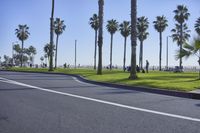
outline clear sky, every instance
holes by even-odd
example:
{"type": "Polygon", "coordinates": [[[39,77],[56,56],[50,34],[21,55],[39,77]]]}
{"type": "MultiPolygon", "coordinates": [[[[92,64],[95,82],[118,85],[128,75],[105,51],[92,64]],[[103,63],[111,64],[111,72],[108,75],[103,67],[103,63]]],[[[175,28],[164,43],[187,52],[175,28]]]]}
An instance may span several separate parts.
{"type": "MultiPolygon", "coordinates": [[[[11,56],[12,54],[12,42],[18,41],[18,40],[15,34],[15,30],[18,26],[18,24],[27,24],[29,27],[30,36],[25,42],[25,47],[32,45],[37,48],[37,54],[35,57],[35,63],[40,63],[40,57],[44,55],[43,48],[45,44],[49,42],[49,29],[51,6],[51,0],[1,0],[0,5],[0,14],[1,18],[0,29],[0,55],[2,58],[4,54],[11,56]]],[[[89,19],[94,13],[98,13],[98,0],[55,0],[55,18],[59,17],[65,21],[66,26],[66,30],[60,37],[58,51],[58,64],[61,65],[67,62],[67,64],[74,64],[74,42],[76,38],[78,40],[77,53],[77,64],[86,65],[93,65],[94,47],[94,31],[89,24],[89,19]]],[[[165,15],[168,21],[168,25],[169,25],[163,34],[163,44],[162,65],[166,66],[166,36],[171,35],[171,30],[174,26],[175,22],[173,18],[174,14],[173,12],[179,4],[183,4],[187,6],[191,15],[187,23],[191,31],[191,35],[193,38],[196,34],[194,31],[194,24],[197,18],[200,17],[200,0],[138,0],[138,17],[143,16],[147,16],[150,23],[148,31],[150,34],[147,40],[144,41],[144,62],[147,58],[151,65],[158,65],[159,49],[159,34],[154,30],[152,22],[154,21],[156,16],[161,15],[165,15]]],[[[104,33],[103,56],[103,64],[108,66],[109,62],[110,40],[110,35],[105,28],[108,19],[115,19],[120,23],[124,20],[130,20],[130,0],[105,0],[104,23],[104,33]]],[[[113,65],[122,65],[123,61],[123,48],[124,40],[118,31],[114,36],[113,47],[113,65]]],[[[173,66],[178,65],[179,62],[174,59],[175,52],[179,47],[169,39],[169,65],[173,66]]],[[[188,60],[183,60],[183,66],[198,66],[196,57],[188,60]]],[[[130,62],[130,37],[127,43],[127,66],[130,62]]],[[[139,47],[137,47],[137,56],[139,52],[139,47]]],[[[137,60],[138,62],[138,55],[137,60]]]]}

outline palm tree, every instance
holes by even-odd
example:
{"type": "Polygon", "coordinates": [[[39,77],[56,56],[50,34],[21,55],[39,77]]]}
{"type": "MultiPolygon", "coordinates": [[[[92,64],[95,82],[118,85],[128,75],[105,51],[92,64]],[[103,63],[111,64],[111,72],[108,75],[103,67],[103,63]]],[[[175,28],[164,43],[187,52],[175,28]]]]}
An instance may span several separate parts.
{"type": "MultiPolygon", "coordinates": [[[[191,45],[187,43],[185,43],[182,50],[181,51],[177,51],[177,53],[176,58],[179,59],[183,57],[186,57],[187,58],[191,56],[192,55],[194,55],[198,57],[198,63],[200,68],[200,37],[199,35],[198,38],[195,38],[191,45]]],[[[199,81],[200,79],[200,69],[199,70],[199,81]]]]}
{"type": "Polygon", "coordinates": [[[127,38],[130,34],[131,33],[131,29],[130,22],[128,21],[122,21],[124,22],[119,25],[120,28],[119,29],[121,34],[124,38],[124,52],[123,65],[123,69],[125,72],[125,68],[126,64],[125,66],[126,62],[126,44],[127,38]]]}
{"type": "Polygon", "coordinates": [[[131,0],[131,69],[129,79],[137,79],[136,68],[136,54],[137,38],[136,24],[137,20],[137,0],[131,0]]]}
{"type": "Polygon", "coordinates": [[[21,64],[21,57],[20,52],[21,54],[21,49],[19,44],[15,44],[14,46],[13,44],[14,55],[13,59],[16,66],[17,65],[21,64]]]}
{"type": "Polygon", "coordinates": [[[139,65],[140,69],[143,69],[143,41],[148,38],[146,37],[150,34],[146,31],[148,28],[148,23],[149,25],[148,18],[145,18],[143,15],[141,18],[140,16],[137,20],[137,25],[136,23],[137,29],[137,36],[140,42],[140,48],[139,61],[139,65]]]}
{"type": "Polygon", "coordinates": [[[19,44],[15,44],[14,46],[13,44],[13,49],[15,52],[15,53],[19,54],[21,51],[20,45],[19,44]]]}
{"type": "MultiPolygon", "coordinates": [[[[185,23],[182,25],[182,29],[181,26],[179,24],[175,24],[175,28],[170,31],[174,34],[172,34],[172,38],[175,43],[176,41],[179,47],[182,43],[183,41],[184,43],[189,39],[190,35],[191,34],[187,34],[191,31],[189,30],[188,29],[188,28],[186,24],[185,23]],[[181,33],[182,31],[182,35],[181,33]]],[[[180,64],[182,64],[182,56],[181,58],[177,58],[180,60],[180,64]]],[[[179,51],[182,51],[182,45],[180,49],[179,51]]],[[[181,68],[182,68],[182,66],[178,66],[181,68]]]]}
{"type": "MultiPolygon", "coordinates": [[[[178,22],[180,33],[179,34],[180,39],[179,37],[178,45],[180,46],[180,51],[182,51],[182,46],[184,42],[185,39],[183,35],[184,25],[186,25],[185,23],[186,19],[187,21],[190,15],[190,13],[188,13],[188,10],[186,6],[182,5],[178,5],[176,10],[172,11],[175,13],[174,19],[178,22]]],[[[182,68],[182,58],[180,58],[179,67],[182,68]]]]}
{"type": "Polygon", "coordinates": [[[46,54],[44,55],[45,61],[46,67],[47,65],[47,61],[48,55],[46,54]]]}
{"type": "Polygon", "coordinates": [[[53,71],[53,51],[54,37],[54,32],[53,34],[54,30],[54,0],[52,0],[52,8],[51,12],[50,25],[50,52],[49,50],[50,54],[50,58],[49,67],[49,71],[53,71]]]}
{"type": "Polygon", "coordinates": [[[28,50],[30,54],[30,60],[33,65],[34,55],[36,55],[36,48],[32,46],[31,45],[28,49],[28,50]]]}
{"type": "Polygon", "coordinates": [[[30,34],[28,31],[29,27],[26,25],[18,25],[18,29],[14,30],[16,31],[15,35],[16,34],[18,39],[22,42],[21,57],[21,68],[23,63],[23,58],[24,46],[24,42],[28,37],[30,34]]]}
{"type": "Polygon", "coordinates": [[[59,19],[61,18],[56,18],[56,21],[54,23],[54,28],[56,36],[56,44],[55,59],[55,70],[57,67],[57,57],[58,43],[59,36],[62,34],[66,27],[65,23],[64,25],[64,20],[59,19]]]}
{"type": "MultiPolygon", "coordinates": [[[[46,53],[48,60],[50,66],[50,58],[51,54],[50,53],[50,49],[51,45],[48,43],[44,46],[44,50],[43,48],[45,55],[46,53]]],[[[52,48],[53,50],[52,56],[54,56],[55,45],[54,44],[52,48]]]]}
{"type": "Polygon", "coordinates": [[[89,23],[91,26],[95,31],[95,45],[94,58],[94,68],[96,71],[96,56],[97,42],[97,34],[99,26],[99,19],[97,14],[93,14],[93,15],[90,19],[89,23]]]}
{"type": "Polygon", "coordinates": [[[42,68],[43,66],[44,57],[42,56],[40,57],[41,63],[42,68]]]}
{"type": "Polygon", "coordinates": [[[196,22],[195,25],[195,30],[200,37],[200,17],[199,17],[196,22]]]}
{"type": "Polygon", "coordinates": [[[159,71],[161,71],[161,67],[162,55],[162,33],[166,28],[168,26],[167,22],[168,22],[165,17],[166,16],[161,15],[163,16],[158,16],[156,17],[156,21],[153,21],[154,25],[154,29],[155,28],[157,32],[159,32],[160,47],[159,54],[159,71]]]}
{"type": "Polygon", "coordinates": [[[98,67],[97,74],[101,75],[102,73],[102,52],[103,38],[103,18],[104,4],[104,0],[100,0],[98,1],[99,9],[99,16],[98,14],[99,18],[99,26],[98,41],[98,50],[99,50],[98,52],[99,56],[98,63],[98,67]]]}
{"type": "Polygon", "coordinates": [[[106,27],[108,31],[111,35],[111,39],[110,50],[110,71],[112,68],[112,52],[113,40],[113,36],[118,29],[118,22],[116,20],[112,19],[108,21],[107,20],[108,24],[107,23],[106,27]]]}

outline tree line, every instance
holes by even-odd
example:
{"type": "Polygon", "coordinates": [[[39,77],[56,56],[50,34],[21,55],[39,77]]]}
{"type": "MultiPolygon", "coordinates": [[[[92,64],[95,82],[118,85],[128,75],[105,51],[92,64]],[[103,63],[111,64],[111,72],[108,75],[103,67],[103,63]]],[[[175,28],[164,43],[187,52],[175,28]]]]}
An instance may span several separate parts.
{"type": "MultiPolygon", "coordinates": [[[[149,35],[148,29],[149,27],[149,22],[147,17],[143,16],[137,18],[137,0],[131,0],[131,21],[126,20],[119,24],[116,19],[112,19],[107,21],[106,29],[110,34],[110,71],[112,68],[112,51],[114,34],[119,30],[121,34],[124,38],[124,49],[123,68],[125,71],[126,61],[126,42],[129,35],[131,35],[131,62],[130,79],[134,79],[137,78],[136,71],[136,54],[137,38],[140,42],[139,59],[139,66],[142,70],[143,66],[143,44],[149,35]]],[[[190,51],[187,50],[189,44],[185,45],[188,40],[190,36],[188,27],[186,22],[189,18],[190,14],[186,6],[184,5],[178,5],[174,12],[175,27],[171,30],[172,34],[173,41],[176,42],[179,47],[179,51],[177,53],[177,59],[179,59],[179,67],[182,68],[182,58],[185,56],[189,57],[189,55],[192,55],[191,48],[189,49],[190,51]],[[187,53],[186,55],[182,53],[187,53]]],[[[97,69],[97,74],[102,74],[102,57],[103,35],[103,24],[104,4],[104,0],[98,0],[98,5],[99,9],[98,14],[93,14],[93,16],[89,19],[89,23],[95,32],[95,39],[94,60],[94,69],[97,69]],[[96,64],[97,52],[98,47],[98,68],[96,64]]],[[[54,50],[55,52],[55,70],[57,66],[57,60],[58,44],[59,36],[62,34],[66,27],[63,20],[57,17],[54,22],[54,0],[52,0],[52,6],[50,24],[50,43],[46,44],[44,48],[45,58],[48,58],[49,64],[49,71],[53,71],[53,62],[54,50]],[[54,47],[54,32],[56,35],[56,44],[54,47]]],[[[161,72],[162,58],[162,34],[168,26],[168,22],[165,16],[161,15],[156,17],[155,21],[153,21],[154,26],[155,30],[159,33],[159,69],[161,72]]],[[[23,63],[24,46],[24,42],[28,37],[31,34],[28,32],[29,28],[27,25],[19,25],[18,29],[16,29],[16,34],[18,38],[22,43],[21,48],[22,48],[20,56],[21,67],[23,63]]],[[[199,57],[199,63],[200,61],[200,48],[198,43],[198,46],[194,45],[193,53],[199,57]],[[196,53],[199,52],[199,54],[196,53]]],[[[200,36],[199,29],[200,31],[200,18],[198,18],[196,22],[194,27],[199,37],[200,36]]],[[[199,38],[195,39],[199,41],[199,38]]]]}
{"type": "MultiPolygon", "coordinates": [[[[140,41],[139,60],[139,65],[140,69],[143,69],[143,44],[144,40],[146,40],[149,34],[147,30],[149,26],[149,22],[147,17],[143,16],[137,18],[135,13],[136,11],[135,7],[137,2],[133,0],[131,2],[131,25],[129,21],[125,21],[120,24],[116,21],[118,20],[112,19],[107,21],[106,30],[110,33],[111,37],[110,50],[110,69],[112,69],[112,55],[113,39],[113,35],[119,30],[121,34],[124,38],[124,49],[123,68],[125,71],[126,61],[126,42],[127,38],[131,33],[131,41],[132,51],[131,62],[132,62],[131,68],[135,70],[136,63],[135,62],[135,54],[136,38],[140,41]]],[[[185,55],[186,51],[183,47],[183,46],[188,40],[190,36],[189,32],[190,32],[186,23],[190,15],[186,6],[184,5],[179,5],[176,7],[178,8],[173,11],[174,14],[175,26],[176,27],[171,30],[172,34],[171,36],[174,42],[176,42],[180,49],[177,53],[177,58],[175,59],[179,59],[179,67],[183,69],[182,62],[182,58],[187,55],[185,55]]],[[[155,21],[153,21],[154,26],[155,30],[159,33],[159,69],[161,72],[162,60],[162,33],[164,32],[168,25],[168,21],[164,15],[160,15],[162,16],[157,16],[155,21]]],[[[97,14],[93,14],[93,15],[90,19],[89,23],[91,26],[95,31],[95,42],[94,63],[94,69],[96,69],[96,61],[97,35],[99,27],[99,18],[103,16],[98,16],[97,14]]],[[[200,18],[198,18],[196,22],[194,27],[196,32],[197,32],[198,36],[200,36],[199,32],[200,26],[200,18]]],[[[200,63],[200,52],[199,43],[197,48],[192,48],[196,50],[195,52],[199,52],[198,58],[199,57],[198,63],[199,61],[200,63]]],[[[99,6],[104,6],[103,5],[104,1],[99,0],[99,6]]],[[[196,38],[195,42],[200,39],[196,38]]],[[[188,48],[186,44],[184,48],[188,48]]],[[[101,8],[99,7],[99,10],[102,10],[102,7],[101,8]]],[[[136,77],[134,73],[133,79],[135,77],[136,77]]],[[[192,55],[187,52],[187,54],[192,55]]]]}

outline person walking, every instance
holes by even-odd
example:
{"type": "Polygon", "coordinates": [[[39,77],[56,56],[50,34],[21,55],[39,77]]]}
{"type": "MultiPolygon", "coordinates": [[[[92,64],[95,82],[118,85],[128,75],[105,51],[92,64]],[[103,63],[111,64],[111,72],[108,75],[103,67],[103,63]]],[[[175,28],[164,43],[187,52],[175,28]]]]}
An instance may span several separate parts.
{"type": "Polygon", "coordinates": [[[147,59],[146,61],[146,73],[148,73],[149,65],[149,63],[147,59]]]}

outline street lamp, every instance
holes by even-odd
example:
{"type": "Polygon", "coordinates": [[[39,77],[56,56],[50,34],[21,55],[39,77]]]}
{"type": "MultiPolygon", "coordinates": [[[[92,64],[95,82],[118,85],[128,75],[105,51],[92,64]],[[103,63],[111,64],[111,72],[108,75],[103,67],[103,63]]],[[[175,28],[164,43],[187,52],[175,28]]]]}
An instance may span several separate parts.
{"type": "Polygon", "coordinates": [[[166,53],[166,68],[168,71],[168,62],[169,64],[168,59],[168,38],[173,36],[167,36],[167,40],[166,53]]]}
{"type": "Polygon", "coordinates": [[[76,68],[76,57],[77,55],[76,56],[77,52],[76,50],[77,44],[77,40],[75,40],[75,70],[76,68]]]}

